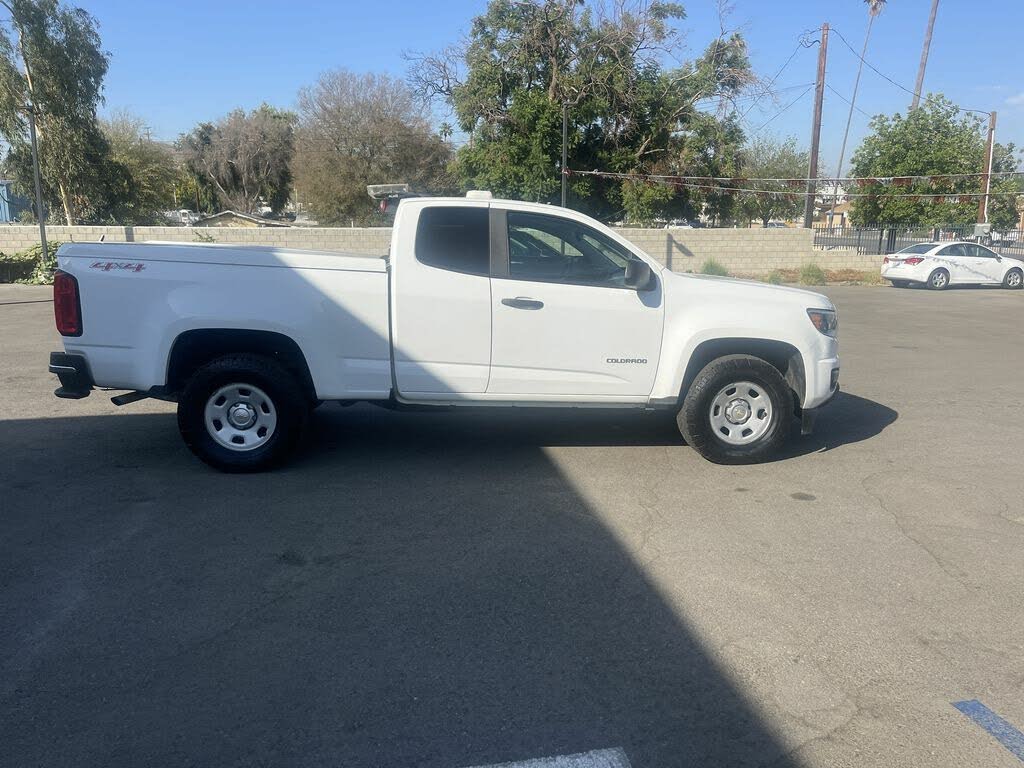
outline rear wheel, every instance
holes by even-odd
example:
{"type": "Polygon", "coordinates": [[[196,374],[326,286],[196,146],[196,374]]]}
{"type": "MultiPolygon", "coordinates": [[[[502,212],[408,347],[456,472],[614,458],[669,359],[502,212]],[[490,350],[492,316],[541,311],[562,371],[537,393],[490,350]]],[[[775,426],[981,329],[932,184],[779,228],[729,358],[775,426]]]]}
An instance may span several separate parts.
{"type": "Polygon", "coordinates": [[[220,470],[234,472],[260,471],[280,464],[293,452],[309,413],[310,403],[298,381],[273,359],[251,354],[235,354],[219,358],[197,370],[178,399],[178,427],[186,444],[202,460],[220,470]]]}
{"type": "Polygon", "coordinates": [[[1009,271],[1005,276],[1003,282],[1004,287],[1010,289],[1020,289],[1024,284],[1024,273],[1019,269],[1016,268],[1009,271]]]}
{"type": "Polygon", "coordinates": [[[937,290],[943,290],[949,286],[949,272],[941,268],[933,271],[929,276],[927,284],[930,289],[937,290]]]}
{"type": "Polygon", "coordinates": [[[745,355],[731,355],[714,360],[702,369],[690,386],[677,417],[677,425],[689,445],[710,461],[723,464],[745,464],[765,461],[777,452],[787,439],[792,419],[793,395],[781,374],[774,366],[759,358],[745,355]]]}

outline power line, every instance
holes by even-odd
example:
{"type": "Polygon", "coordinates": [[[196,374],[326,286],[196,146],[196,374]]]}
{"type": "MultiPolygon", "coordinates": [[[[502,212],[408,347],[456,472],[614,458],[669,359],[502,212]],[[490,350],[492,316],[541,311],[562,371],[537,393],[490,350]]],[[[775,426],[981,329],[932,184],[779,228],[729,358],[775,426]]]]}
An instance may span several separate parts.
{"type": "MultiPolygon", "coordinates": [[[[655,180],[711,182],[732,184],[758,182],[805,184],[811,179],[803,177],[756,177],[638,174],[597,171],[572,170],[572,174],[591,175],[605,175],[639,177],[655,180]]],[[[928,181],[937,184],[940,180],[959,181],[967,181],[985,176],[983,172],[977,173],[929,174],[869,177],[818,177],[814,180],[819,183],[849,182],[864,185],[888,185],[905,186],[915,181],[928,181]]],[[[994,177],[1017,177],[1024,178],[1024,171],[1004,171],[988,174],[994,177]]]]}
{"type": "MultiPolygon", "coordinates": [[[[714,184],[687,182],[675,180],[671,177],[663,177],[639,174],[593,171],[570,171],[570,175],[588,175],[625,180],[639,180],[705,191],[762,195],[776,197],[803,197],[811,195],[817,196],[817,191],[797,190],[769,190],[745,187],[734,187],[714,184]]],[[[916,200],[927,199],[941,199],[955,203],[972,202],[984,197],[986,193],[958,193],[954,192],[932,193],[910,193],[887,194],[886,198],[900,198],[916,200]]],[[[866,193],[848,193],[843,196],[849,198],[860,198],[877,196],[873,191],[866,193]]],[[[986,194],[993,196],[1000,195],[1004,196],[1020,194],[1013,190],[1012,192],[992,192],[986,194]]]]}
{"type": "Polygon", "coordinates": [[[811,46],[808,42],[806,45],[802,35],[797,45],[789,57],[771,79],[767,85],[748,107],[740,116],[742,120],[764,96],[771,92],[771,88],[780,76],[790,64],[800,50],[811,46]]]}
{"type": "MultiPolygon", "coordinates": [[[[853,54],[857,58],[876,74],[891,84],[909,94],[916,97],[921,98],[921,94],[903,85],[881,71],[862,56],[857,51],[846,39],[839,30],[833,27],[832,30],[853,54]]],[[[969,113],[976,113],[988,115],[990,111],[964,108],[958,105],[954,104],[959,111],[969,113]]],[[[926,97],[924,101],[931,101],[935,97],[926,97]]]]}
{"type": "Polygon", "coordinates": [[[814,84],[812,84],[803,91],[803,92],[774,115],[755,129],[754,130],[751,135],[755,135],[793,106],[805,96],[814,88],[814,84]]]}
{"type": "Polygon", "coordinates": [[[851,100],[847,98],[840,92],[829,84],[826,82],[826,87],[835,95],[859,112],[870,119],[874,116],[859,107],[855,106],[851,100]]]}

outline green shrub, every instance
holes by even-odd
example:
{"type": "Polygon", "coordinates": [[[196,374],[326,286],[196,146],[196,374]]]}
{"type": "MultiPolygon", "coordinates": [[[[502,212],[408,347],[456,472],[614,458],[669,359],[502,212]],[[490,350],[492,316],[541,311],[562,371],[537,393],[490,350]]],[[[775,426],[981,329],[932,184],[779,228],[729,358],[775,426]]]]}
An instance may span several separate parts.
{"type": "Polygon", "coordinates": [[[779,270],[774,270],[767,276],[766,280],[769,284],[778,285],[784,283],[784,277],[779,270]]]}
{"type": "Polygon", "coordinates": [[[700,270],[701,274],[721,276],[729,276],[729,272],[723,265],[712,258],[704,262],[700,270]]]}
{"type": "Polygon", "coordinates": [[[10,262],[19,265],[18,269],[19,275],[12,280],[23,284],[40,285],[48,285],[53,283],[53,273],[56,268],[56,253],[62,242],[48,242],[47,253],[44,259],[41,245],[34,245],[8,258],[10,262]]]}
{"type": "Polygon", "coordinates": [[[803,285],[824,285],[826,282],[826,277],[824,272],[817,264],[809,263],[802,266],[799,273],[799,282],[803,285]]]}

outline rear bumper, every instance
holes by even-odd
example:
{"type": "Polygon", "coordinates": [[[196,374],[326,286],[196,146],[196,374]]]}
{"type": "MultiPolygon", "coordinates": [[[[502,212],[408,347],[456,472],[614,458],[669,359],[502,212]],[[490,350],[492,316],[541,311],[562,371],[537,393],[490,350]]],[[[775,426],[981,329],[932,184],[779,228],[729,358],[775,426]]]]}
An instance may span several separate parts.
{"type": "Polygon", "coordinates": [[[81,355],[58,352],[50,353],[49,371],[58,376],[61,386],[54,391],[55,396],[68,399],[80,399],[88,396],[95,385],[85,357],[81,355]]]}

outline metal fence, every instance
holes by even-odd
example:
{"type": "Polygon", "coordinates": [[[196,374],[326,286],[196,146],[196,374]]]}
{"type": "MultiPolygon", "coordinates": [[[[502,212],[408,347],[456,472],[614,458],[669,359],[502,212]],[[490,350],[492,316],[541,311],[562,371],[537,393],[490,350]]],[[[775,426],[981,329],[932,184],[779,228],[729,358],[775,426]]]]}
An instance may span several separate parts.
{"type": "Polygon", "coordinates": [[[814,246],[823,250],[842,249],[854,250],[860,255],[887,255],[919,242],[964,240],[983,244],[1000,254],[1018,258],[1024,257],[1024,230],[1013,229],[1002,232],[994,230],[987,235],[975,236],[975,224],[926,227],[838,227],[821,224],[814,227],[814,246]]]}

